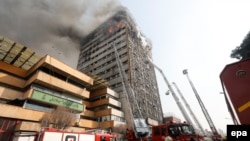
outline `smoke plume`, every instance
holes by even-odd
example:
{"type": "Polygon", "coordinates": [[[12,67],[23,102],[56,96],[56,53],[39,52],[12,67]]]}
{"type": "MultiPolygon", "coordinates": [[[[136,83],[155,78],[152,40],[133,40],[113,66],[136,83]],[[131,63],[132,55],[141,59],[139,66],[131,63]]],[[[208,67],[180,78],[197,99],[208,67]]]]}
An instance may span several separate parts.
{"type": "Polygon", "coordinates": [[[41,55],[49,54],[54,57],[73,67],[76,67],[79,53],[80,41],[83,38],[106,20],[118,11],[126,9],[116,0],[72,0],[74,1],[66,0],[0,0],[0,34],[14,41],[24,45],[41,55]]]}

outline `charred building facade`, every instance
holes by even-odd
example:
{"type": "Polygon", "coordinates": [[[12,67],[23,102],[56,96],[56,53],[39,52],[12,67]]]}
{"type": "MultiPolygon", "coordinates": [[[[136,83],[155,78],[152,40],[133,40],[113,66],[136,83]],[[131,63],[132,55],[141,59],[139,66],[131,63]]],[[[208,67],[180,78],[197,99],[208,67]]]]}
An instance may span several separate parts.
{"type": "Polygon", "coordinates": [[[119,93],[122,103],[123,110],[125,113],[125,118],[128,122],[132,115],[127,113],[132,113],[133,118],[142,118],[146,119],[148,124],[154,125],[162,122],[163,116],[159,93],[156,78],[154,67],[153,65],[149,63],[148,59],[151,59],[151,50],[152,46],[150,41],[141,33],[132,19],[126,11],[120,11],[92,32],[81,42],[81,46],[77,69],[87,74],[97,76],[102,78],[108,82],[109,87],[119,93]],[[125,89],[131,89],[133,93],[127,93],[124,89],[124,83],[129,83],[131,88],[126,87],[125,89]],[[121,71],[123,71],[126,76],[126,82],[123,81],[121,71]],[[118,67],[118,59],[121,63],[123,67],[118,67]],[[121,99],[127,97],[127,102],[121,99]],[[125,106],[128,102],[130,106],[125,106]],[[118,58],[116,55],[116,51],[119,56],[118,58]]]}

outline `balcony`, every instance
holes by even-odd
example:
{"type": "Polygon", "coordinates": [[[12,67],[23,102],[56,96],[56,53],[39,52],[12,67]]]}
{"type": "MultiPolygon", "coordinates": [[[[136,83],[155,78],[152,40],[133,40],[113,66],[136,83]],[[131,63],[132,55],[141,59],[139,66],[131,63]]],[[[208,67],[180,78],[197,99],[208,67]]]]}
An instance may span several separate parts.
{"type": "Polygon", "coordinates": [[[23,96],[23,93],[19,91],[18,91],[8,88],[0,86],[0,98],[2,99],[9,100],[13,100],[19,98],[23,96]]]}
{"type": "Polygon", "coordinates": [[[103,99],[100,100],[96,101],[95,101],[91,103],[91,108],[93,108],[104,105],[111,105],[116,107],[121,108],[121,103],[118,101],[111,98],[107,98],[103,99]]]}
{"type": "Polygon", "coordinates": [[[114,91],[108,88],[103,88],[105,89],[101,89],[94,91],[91,92],[90,98],[94,98],[99,96],[106,95],[107,94],[112,96],[116,98],[119,98],[119,95],[114,91]]]}
{"type": "Polygon", "coordinates": [[[94,118],[94,112],[89,110],[86,110],[85,108],[84,113],[83,111],[81,115],[84,116],[92,118],[94,118]]]}
{"type": "Polygon", "coordinates": [[[34,75],[27,81],[25,85],[29,85],[34,82],[38,83],[39,84],[44,85],[52,89],[55,89],[60,91],[64,91],[68,93],[70,93],[76,96],[84,98],[89,98],[89,92],[87,90],[74,85],[67,82],[59,79],[53,76],[47,74],[41,71],[39,71],[34,75]]]}
{"type": "Polygon", "coordinates": [[[78,97],[85,98],[89,98],[89,94],[91,94],[86,89],[82,88],[79,87],[69,83],[66,81],[61,80],[55,77],[45,73],[41,71],[37,71],[35,74],[26,81],[17,77],[13,76],[3,72],[0,72],[0,82],[14,87],[23,88],[28,87],[26,86],[30,85],[35,82],[43,86],[49,87],[49,88],[64,92],[72,94],[78,97]]]}
{"type": "Polygon", "coordinates": [[[121,111],[114,109],[104,109],[106,110],[102,110],[95,112],[95,117],[98,117],[110,115],[115,115],[120,117],[124,117],[124,113],[121,111]]]}
{"type": "Polygon", "coordinates": [[[114,121],[112,120],[110,121],[100,122],[99,127],[101,128],[105,128],[105,129],[114,127],[124,125],[125,127],[125,122],[114,121]]]}
{"type": "Polygon", "coordinates": [[[45,112],[43,112],[32,110],[27,109],[15,106],[13,106],[5,104],[0,104],[0,109],[4,109],[5,110],[1,110],[0,116],[2,117],[18,119],[33,121],[38,121],[43,117],[44,113],[45,112]]]}

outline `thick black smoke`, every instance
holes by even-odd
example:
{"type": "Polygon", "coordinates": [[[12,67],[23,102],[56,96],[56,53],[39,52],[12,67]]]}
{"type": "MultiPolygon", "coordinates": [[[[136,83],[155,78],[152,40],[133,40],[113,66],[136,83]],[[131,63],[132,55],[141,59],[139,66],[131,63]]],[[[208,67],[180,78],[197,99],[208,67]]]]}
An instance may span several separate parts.
{"type": "Polygon", "coordinates": [[[231,57],[234,58],[243,60],[244,59],[250,58],[250,32],[249,32],[244,39],[241,44],[241,45],[237,47],[233,50],[232,49],[231,57]]]}
{"type": "Polygon", "coordinates": [[[116,0],[43,0],[0,0],[0,34],[14,41],[22,44],[32,49],[42,55],[49,54],[71,66],[75,67],[78,59],[80,40],[92,31],[102,23],[117,12],[125,8],[116,0]]]}

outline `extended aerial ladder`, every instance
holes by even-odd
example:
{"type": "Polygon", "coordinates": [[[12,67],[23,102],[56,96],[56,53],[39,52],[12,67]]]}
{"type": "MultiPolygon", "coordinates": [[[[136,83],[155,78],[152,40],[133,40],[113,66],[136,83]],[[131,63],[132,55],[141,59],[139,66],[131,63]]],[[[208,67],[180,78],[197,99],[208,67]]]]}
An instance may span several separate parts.
{"type": "Polygon", "coordinates": [[[183,72],[184,75],[186,75],[189,82],[196,97],[201,108],[206,119],[213,134],[213,135],[216,139],[220,139],[221,137],[217,131],[217,130],[208,112],[205,107],[205,106],[200,97],[191,80],[188,75],[188,73],[187,69],[184,69],[183,72]]]}
{"type": "Polygon", "coordinates": [[[175,93],[172,87],[166,77],[162,70],[156,65],[154,64],[150,58],[148,58],[149,62],[158,70],[164,79],[165,82],[170,92],[171,92],[174,99],[177,104],[177,105],[186,121],[191,125],[194,127],[194,125],[192,121],[187,113],[179,99],[175,93]]]}
{"type": "Polygon", "coordinates": [[[174,81],[173,84],[175,87],[180,96],[186,107],[193,119],[195,123],[198,127],[198,129],[200,129],[203,135],[207,135],[206,134],[202,126],[193,112],[188,103],[179,89],[176,83],[174,81]]]}
{"type": "Polygon", "coordinates": [[[116,47],[114,42],[113,44],[112,42],[112,46],[113,46],[116,59],[116,60],[118,67],[119,73],[122,80],[122,83],[125,97],[128,105],[127,106],[129,113],[128,111],[129,117],[132,119],[128,119],[131,121],[129,121],[132,127],[132,128],[136,135],[137,136],[140,138],[145,137],[149,132],[149,130],[147,126],[146,125],[145,120],[143,117],[137,101],[135,97],[134,91],[133,90],[129,82],[128,81],[127,76],[124,69],[120,58],[116,47]],[[135,106],[137,110],[139,113],[139,117],[135,118],[132,110],[131,109],[131,103],[135,103],[135,106]]]}

